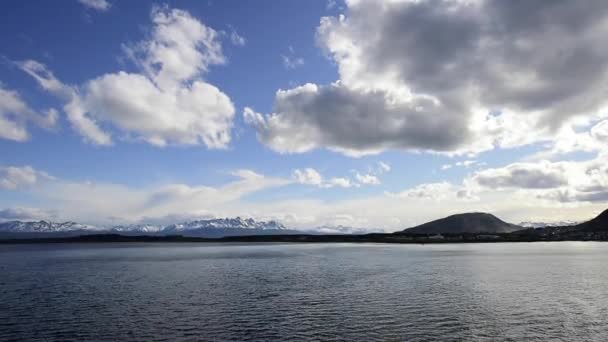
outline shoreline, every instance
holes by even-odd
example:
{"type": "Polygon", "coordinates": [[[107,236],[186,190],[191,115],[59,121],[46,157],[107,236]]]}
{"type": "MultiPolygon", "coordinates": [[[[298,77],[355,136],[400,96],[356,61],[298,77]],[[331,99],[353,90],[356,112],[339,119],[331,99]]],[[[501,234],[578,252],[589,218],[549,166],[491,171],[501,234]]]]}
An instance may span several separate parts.
{"type": "Polygon", "coordinates": [[[429,236],[409,236],[389,234],[343,235],[263,235],[241,236],[230,236],[218,238],[189,237],[180,235],[164,236],[142,235],[133,236],[114,234],[96,234],[94,235],[82,235],[69,237],[25,238],[16,238],[0,239],[0,245],[21,244],[50,244],[93,243],[118,243],[122,242],[133,243],[274,243],[374,243],[407,244],[488,243],[531,242],[562,242],[566,241],[591,242],[605,242],[605,239],[584,239],[557,237],[553,238],[530,236],[514,236],[510,234],[494,235],[489,239],[486,235],[456,236],[447,236],[440,239],[429,236]]]}

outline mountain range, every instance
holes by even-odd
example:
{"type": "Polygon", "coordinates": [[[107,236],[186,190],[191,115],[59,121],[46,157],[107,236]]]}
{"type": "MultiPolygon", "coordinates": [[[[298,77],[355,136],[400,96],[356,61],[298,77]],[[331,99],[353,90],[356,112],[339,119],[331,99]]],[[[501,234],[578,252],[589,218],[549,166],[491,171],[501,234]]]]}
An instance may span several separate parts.
{"type": "MultiPolygon", "coordinates": [[[[312,230],[299,231],[287,228],[282,224],[276,221],[257,221],[251,218],[235,217],[214,219],[196,220],[166,225],[141,224],[121,225],[110,227],[100,227],[72,222],[65,222],[61,223],[45,221],[35,221],[31,222],[13,221],[0,223],[0,238],[67,237],[71,236],[99,234],[140,235],[158,236],[179,235],[187,237],[196,237],[213,238],[237,236],[270,235],[313,235],[317,234],[330,235],[364,235],[372,230],[340,226],[322,226],[312,230]]],[[[584,233],[603,233],[608,232],[608,209],[589,221],[577,224],[555,225],[517,225],[506,222],[489,213],[477,212],[457,214],[429,222],[394,233],[396,235],[478,234],[538,234],[568,236],[584,233]]],[[[378,232],[374,235],[384,235],[378,232]]]]}
{"type": "Polygon", "coordinates": [[[92,234],[113,233],[125,235],[177,235],[197,237],[214,237],[267,234],[287,234],[302,233],[287,228],[277,221],[257,221],[251,218],[244,219],[240,217],[226,218],[197,220],[165,225],[142,224],[120,225],[109,227],[100,227],[72,222],[65,222],[61,223],[46,221],[34,221],[30,222],[12,221],[0,223],[0,236],[23,236],[34,237],[43,236],[68,236],[92,234]]]}

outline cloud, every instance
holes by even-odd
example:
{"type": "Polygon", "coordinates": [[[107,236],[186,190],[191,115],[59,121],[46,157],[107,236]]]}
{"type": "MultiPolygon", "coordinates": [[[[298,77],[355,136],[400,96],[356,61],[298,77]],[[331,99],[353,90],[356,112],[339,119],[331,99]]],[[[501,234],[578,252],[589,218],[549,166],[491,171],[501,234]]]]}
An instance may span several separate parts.
{"type": "Polygon", "coordinates": [[[449,198],[457,197],[458,189],[452,184],[448,182],[437,182],[435,183],[424,183],[398,193],[387,193],[388,196],[398,198],[412,198],[439,201],[449,198]]]}
{"type": "Polygon", "coordinates": [[[42,114],[35,111],[28,106],[17,92],[6,88],[0,82],[0,138],[22,142],[28,140],[30,135],[27,129],[27,124],[32,123],[40,127],[47,129],[51,129],[56,126],[58,119],[58,112],[51,108],[42,114]]]}
{"type": "Polygon", "coordinates": [[[592,203],[608,203],[608,160],[606,154],[600,154],[593,159],[578,161],[561,161],[553,162],[545,160],[535,163],[515,163],[499,168],[492,168],[479,171],[464,181],[470,185],[468,189],[476,193],[488,192],[503,193],[518,197],[536,198],[554,203],[569,203],[577,205],[592,203]]]}
{"type": "Polygon", "coordinates": [[[502,168],[488,169],[476,173],[473,179],[476,183],[483,187],[494,189],[513,188],[536,189],[543,189],[559,187],[568,184],[564,174],[565,170],[562,164],[545,161],[541,163],[515,163],[502,168]]]}
{"type": "Polygon", "coordinates": [[[571,2],[519,2],[494,0],[478,1],[346,1],[348,9],[338,17],[323,17],[317,34],[318,42],[338,67],[340,79],[329,85],[309,84],[277,92],[273,112],[250,121],[262,142],[281,153],[299,153],[318,148],[326,148],[353,156],[377,153],[390,149],[458,154],[477,153],[498,147],[511,148],[543,141],[550,142],[555,133],[579,119],[600,118],[606,114],[607,102],[602,85],[608,81],[608,51],[602,43],[607,31],[608,7],[600,0],[583,3],[571,2]]]}
{"type": "Polygon", "coordinates": [[[243,206],[243,198],[250,194],[266,189],[284,186],[291,183],[291,180],[266,176],[247,169],[237,170],[231,173],[233,180],[217,186],[201,185],[192,185],[179,183],[159,184],[136,188],[120,184],[90,181],[75,181],[49,177],[44,183],[39,180],[45,173],[31,169],[20,170],[26,175],[15,176],[13,171],[9,182],[4,182],[4,178],[0,178],[0,186],[23,192],[40,204],[40,210],[54,212],[56,220],[69,220],[100,225],[139,222],[145,218],[151,220],[156,219],[161,220],[170,217],[187,219],[214,216],[233,216],[246,214],[234,212],[232,208],[243,206]]]}
{"type": "MultiPolygon", "coordinates": [[[[284,186],[293,183],[293,179],[266,176],[247,169],[237,170],[231,173],[234,178],[223,184],[216,185],[171,183],[135,187],[119,184],[90,181],[74,181],[57,178],[49,178],[42,182],[42,171],[35,170],[37,180],[33,184],[31,178],[15,189],[31,198],[38,210],[30,210],[32,219],[74,220],[78,222],[99,225],[180,221],[199,218],[245,216],[260,219],[277,219],[292,228],[307,229],[335,223],[337,218],[344,218],[349,226],[356,227],[381,228],[391,232],[454,213],[476,211],[492,212],[511,222],[527,220],[582,220],[590,218],[605,208],[608,189],[608,164],[605,156],[586,161],[561,162],[569,180],[568,184],[552,188],[518,189],[514,188],[494,189],[480,186],[468,178],[461,184],[442,182],[417,184],[398,192],[339,199],[322,200],[315,198],[287,198],[250,201],[248,196],[257,192],[284,186]]],[[[18,206],[9,206],[8,210],[0,212],[5,219],[29,216],[25,210],[17,211],[18,206]]],[[[336,179],[325,180],[320,184],[339,183],[336,179]]],[[[558,167],[548,164],[549,169],[558,167]]]]}
{"type": "MultiPolygon", "coordinates": [[[[376,175],[382,174],[384,169],[380,165],[380,170],[374,173],[362,174],[353,170],[354,174],[354,180],[348,177],[335,177],[328,179],[324,177],[315,168],[295,169],[292,174],[292,177],[298,184],[311,185],[321,188],[332,188],[337,187],[344,188],[359,187],[363,185],[378,185],[382,183],[376,175]]],[[[388,163],[383,165],[388,166],[388,163]]]]}
{"type": "Polygon", "coordinates": [[[287,69],[294,69],[304,65],[305,62],[304,59],[295,55],[295,52],[292,46],[289,46],[289,53],[284,55],[281,55],[282,63],[283,61],[283,66],[287,69]]]}
{"type": "Polygon", "coordinates": [[[44,210],[38,208],[20,207],[15,207],[11,208],[0,209],[0,222],[3,221],[19,220],[23,221],[44,220],[53,220],[56,216],[56,212],[52,211],[44,210]]]}
{"type": "Polygon", "coordinates": [[[289,56],[285,55],[281,55],[282,63],[283,61],[283,66],[287,69],[294,69],[304,64],[304,62],[303,58],[289,56]]]}
{"type": "Polygon", "coordinates": [[[325,184],[325,187],[336,187],[349,188],[354,186],[358,186],[359,185],[353,183],[349,178],[341,177],[334,177],[336,178],[331,178],[327,184],[325,184]]]}
{"type": "Polygon", "coordinates": [[[230,38],[231,43],[236,46],[244,46],[246,43],[246,39],[240,35],[238,33],[235,29],[231,27],[230,38]]]}
{"type": "Polygon", "coordinates": [[[296,181],[301,184],[320,186],[323,184],[323,178],[320,173],[316,170],[312,168],[307,168],[302,170],[298,169],[293,171],[293,176],[296,181]]]}
{"type": "Polygon", "coordinates": [[[391,171],[391,166],[387,163],[381,161],[377,163],[379,168],[378,172],[380,173],[389,172],[391,171]]]}
{"type": "Polygon", "coordinates": [[[124,49],[128,56],[140,69],[141,73],[120,72],[101,75],[86,82],[78,88],[63,84],[43,65],[34,61],[19,62],[21,68],[36,79],[43,88],[65,99],[67,103],[64,108],[73,127],[89,142],[100,145],[112,144],[112,132],[107,128],[112,127],[122,133],[125,137],[140,140],[157,146],[174,145],[194,145],[203,144],[209,148],[225,148],[230,143],[234,112],[234,105],[228,96],[215,86],[204,81],[201,77],[213,65],[224,64],[225,60],[217,32],[205,25],[185,11],[156,6],[150,13],[154,26],[148,39],[135,44],[124,44],[124,49]]]}
{"type": "Polygon", "coordinates": [[[360,184],[371,185],[377,185],[381,184],[381,182],[377,176],[370,174],[361,174],[357,172],[355,174],[355,178],[360,184]]]}
{"type": "Polygon", "coordinates": [[[52,179],[52,177],[43,172],[36,170],[30,166],[9,166],[7,167],[0,167],[0,189],[11,190],[15,190],[35,185],[39,180],[52,179]]]}
{"type": "Polygon", "coordinates": [[[108,11],[110,9],[111,5],[107,0],[78,0],[81,4],[88,8],[102,12],[108,11]]]}
{"type": "Polygon", "coordinates": [[[451,164],[445,164],[441,166],[441,170],[447,170],[452,168],[453,167],[461,167],[468,168],[474,165],[481,166],[485,165],[485,162],[479,162],[476,160],[462,160],[464,161],[459,161],[455,163],[451,164]]]}

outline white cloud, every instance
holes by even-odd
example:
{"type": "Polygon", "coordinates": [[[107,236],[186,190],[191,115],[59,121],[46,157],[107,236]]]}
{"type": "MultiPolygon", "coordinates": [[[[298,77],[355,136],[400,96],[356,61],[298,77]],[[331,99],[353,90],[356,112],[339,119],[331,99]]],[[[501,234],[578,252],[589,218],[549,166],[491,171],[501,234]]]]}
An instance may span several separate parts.
{"type": "Polygon", "coordinates": [[[32,186],[41,180],[47,180],[52,178],[48,174],[36,170],[30,166],[9,166],[5,167],[0,167],[0,189],[11,190],[15,190],[32,186]]]}
{"type": "Polygon", "coordinates": [[[478,171],[468,180],[474,189],[479,192],[488,191],[495,191],[520,195],[549,201],[555,203],[571,203],[577,205],[593,203],[608,203],[608,160],[606,155],[601,154],[592,159],[580,161],[561,161],[553,162],[544,160],[536,163],[514,163],[501,168],[494,168],[478,171]]]}
{"type": "Polygon", "coordinates": [[[305,63],[304,59],[295,55],[295,51],[292,46],[289,46],[289,53],[284,55],[281,55],[282,63],[283,61],[283,66],[287,69],[294,69],[301,66],[305,63]]]}
{"type": "Polygon", "coordinates": [[[286,69],[294,69],[304,64],[304,60],[303,58],[290,56],[285,55],[281,55],[281,57],[283,64],[286,69]]]}
{"type": "Polygon", "coordinates": [[[73,220],[86,223],[99,224],[112,224],[138,222],[145,218],[150,219],[158,219],[170,217],[195,218],[206,216],[229,216],[246,215],[245,211],[238,213],[230,208],[242,208],[242,197],[261,190],[283,186],[292,182],[286,179],[265,176],[250,170],[238,170],[232,173],[234,180],[219,186],[195,185],[175,183],[136,188],[118,184],[89,181],[85,182],[53,178],[49,176],[45,182],[39,182],[42,172],[25,169],[25,175],[11,176],[9,182],[0,181],[1,186],[24,192],[36,199],[37,204],[41,202],[40,211],[53,212],[56,220],[73,220]]]}
{"type": "Polygon", "coordinates": [[[234,112],[234,106],[230,98],[215,86],[204,81],[201,77],[213,65],[226,63],[217,32],[205,25],[185,11],[163,7],[155,7],[151,14],[154,26],[149,39],[133,45],[124,45],[124,49],[132,61],[141,69],[142,73],[119,72],[102,75],[87,82],[79,88],[64,85],[40,63],[33,61],[19,62],[20,67],[35,78],[43,88],[63,98],[68,102],[64,108],[72,125],[86,140],[99,145],[108,145],[112,143],[112,133],[100,125],[111,126],[129,138],[134,138],[159,146],[172,144],[181,145],[194,145],[203,144],[210,148],[225,148],[230,143],[234,112]]]}
{"type": "Polygon", "coordinates": [[[357,172],[355,174],[355,178],[359,183],[367,185],[377,185],[381,184],[381,182],[377,176],[370,174],[361,174],[357,172]]]}
{"type": "Polygon", "coordinates": [[[352,182],[349,178],[341,177],[334,177],[336,178],[331,178],[327,184],[324,186],[329,187],[337,187],[348,188],[359,185],[353,183],[352,182]]]}
{"type": "Polygon", "coordinates": [[[462,160],[464,161],[459,161],[452,164],[445,164],[441,166],[441,170],[446,170],[450,169],[454,167],[461,167],[468,168],[474,165],[481,166],[485,165],[485,162],[479,162],[476,160],[462,160]]]}
{"type": "Polygon", "coordinates": [[[438,182],[436,183],[424,183],[398,193],[387,193],[388,196],[399,198],[409,198],[426,199],[431,200],[438,201],[453,197],[457,197],[458,190],[455,186],[448,182],[438,182]]]}
{"type": "Polygon", "coordinates": [[[493,189],[515,188],[538,189],[555,188],[567,184],[568,181],[566,177],[565,170],[567,163],[552,163],[548,161],[544,161],[539,163],[514,163],[502,168],[492,168],[480,171],[474,175],[473,180],[481,186],[493,189]]]}
{"type": "Polygon", "coordinates": [[[56,217],[56,212],[54,211],[43,210],[38,208],[22,207],[14,207],[10,208],[0,209],[0,222],[5,221],[19,220],[24,221],[47,220],[54,220],[56,217]]]}
{"type": "Polygon", "coordinates": [[[380,161],[379,163],[378,161],[379,171],[380,173],[389,172],[391,171],[391,166],[387,163],[380,161]]]}
{"type": "Polygon", "coordinates": [[[608,79],[608,51],[602,43],[607,31],[608,7],[600,0],[582,3],[570,2],[517,2],[494,0],[476,1],[358,1],[346,1],[348,9],[338,17],[323,17],[318,30],[319,43],[338,66],[339,80],[329,85],[310,84],[277,92],[273,113],[257,116],[252,123],[263,143],[282,153],[299,153],[318,148],[326,148],[354,156],[377,153],[389,149],[436,152],[450,154],[472,154],[498,147],[509,148],[540,142],[552,143],[554,135],[582,120],[599,119],[606,115],[607,101],[602,86],[608,79]]]}
{"type": "Polygon", "coordinates": [[[78,0],[81,4],[91,9],[96,10],[102,12],[108,11],[110,9],[111,5],[107,0],[78,0]]]}
{"type": "Polygon", "coordinates": [[[301,184],[320,186],[323,184],[323,178],[320,173],[316,170],[312,168],[306,168],[302,170],[297,169],[293,171],[293,176],[296,181],[301,184]]]}
{"type": "Polygon", "coordinates": [[[234,28],[231,28],[230,36],[230,40],[233,45],[240,46],[244,46],[246,43],[246,39],[240,35],[238,33],[234,28]]]}
{"type": "Polygon", "coordinates": [[[312,185],[321,188],[336,188],[334,187],[344,188],[359,187],[363,185],[377,185],[381,184],[380,178],[373,174],[362,174],[355,171],[354,181],[348,177],[334,177],[327,179],[322,176],[320,172],[313,168],[306,168],[304,169],[295,169],[293,172],[292,177],[298,184],[312,185]]]}
{"type": "MultiPolygon", "coordinates": [[[[364,198],[352,197],[341,199],[324,200],[309,198],[252,201],[244,199],[250,194],[291,184],[294,180],[262,175],[250,170],[237,170],[232,173],[235,179],[227,183],[215,186],[179,184],[159,184],[136,188],[124,185],[91,181],[87,182],[50,178],[40,181],[42,172],[34,170],[26,171],[25,175],[35,173],[36,180],[29,176],[12,177],[11,188],[25,193],[35,201],[38,211],[31,214],[32,218],[43,219],[44,213],[49,213],[48,217],[57,220],[71,220],[92,224],[113,224],[137,222],[164,222],[205,217],[224,217],[245,216],[260,219],[277,219],[293,228],[305,229],[334,224],[338,221],[353,227],[381,228],[390,231],[401,229],[454,213],[477,211],[491,212],[510,222],[556,220],[582,220],[590,218],[605,208],[607,201],[605,195],[608,188],[608,174],[606,158],[598,158],[583,162],[569,162],[564,168],[569,180],[568,184],[552,188],[523,189],[511,187],[496,189],[481,186],[470,179],[466,179],[461,185],[445,182],[419,184],[398,192],[368,196],[364,198]]],[[[351,184],[349,180],[334,178],[320,183],[336,186],[351,184]]],[[[14,205],[11,210],[4,212],[5,219],[29,216],[24,213],[18,214],[14,205]]],[[[318,185],[318,180],[312,171],[308,181],[318,185]]],[[[551,169],[559,167],[548,163],[547,168],[551,169]]],[[[0,219],[3,213],[0,209],[0,219]]]]}
{"type": "Polygon", "coordinates": [[[0,82],[0,138],[22,142],[28,140],[30,136],[27,127],[28,122],[32,123],[42,128],[49,129],[55,127],[58,120],[58,112],[54,109],[49,109],[43,114],[38,113],[32,109],[25,103],[17,92],[6,88],[0,82]]]}

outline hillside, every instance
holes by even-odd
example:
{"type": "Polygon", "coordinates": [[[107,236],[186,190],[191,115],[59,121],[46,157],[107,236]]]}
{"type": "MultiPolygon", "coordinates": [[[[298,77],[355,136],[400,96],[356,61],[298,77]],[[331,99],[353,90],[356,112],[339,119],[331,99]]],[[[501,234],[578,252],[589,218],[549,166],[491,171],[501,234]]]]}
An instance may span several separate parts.
{"type": "Polygon", "coordinates": [[[608,208],[596,217],[590,220],[574,226],[575,229],[587,232],[601,232],[608,231],[608,208]]]}
{"type": "Polygon", "coordinates": [[[466,213],[453,215],[404,230],[399,233],[414,234],[440,234],[471,233],[508,233],[523,229],[523,227],[505,222],[493,215],[488,213],[477,213],[466,213]]]}

